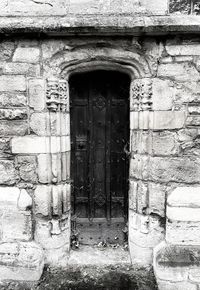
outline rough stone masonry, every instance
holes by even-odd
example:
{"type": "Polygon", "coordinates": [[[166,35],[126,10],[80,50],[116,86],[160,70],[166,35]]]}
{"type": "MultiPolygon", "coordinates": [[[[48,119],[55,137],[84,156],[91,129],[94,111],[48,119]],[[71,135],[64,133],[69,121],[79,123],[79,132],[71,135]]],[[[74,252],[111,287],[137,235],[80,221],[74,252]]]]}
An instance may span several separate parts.
{"type": "Polygon", "coordinates": [[[113,70],[127,73],[131,77],[130,96],[130,154],[129,187],[129,230],[128,235],[130,256],[133,264],[153,265],[158,285],[160,290],[180,289],[197,290],[200,286],[200,94],[200,6],[197,0],[149,0],[120,1],[116,0],[73,0],[69,1],[57,0],[3,0],[0,4],[0,189],[0,281],[36,281],[40,278],[45,264],[60,266],[67,266],[70,249],[71,221],[70,137],[69,82],[70,74],[98,69],[113,70]]]}

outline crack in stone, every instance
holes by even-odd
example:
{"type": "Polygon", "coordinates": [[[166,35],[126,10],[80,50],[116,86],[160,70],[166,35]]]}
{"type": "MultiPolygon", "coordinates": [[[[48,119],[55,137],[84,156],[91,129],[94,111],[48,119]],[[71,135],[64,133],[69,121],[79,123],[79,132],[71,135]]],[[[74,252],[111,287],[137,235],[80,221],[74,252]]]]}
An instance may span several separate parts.
{"type": "Polygon", "coordinates": [[[37,4],[45,4],[50,6],[53,7],[53,4],[50,3],[43,0],[30,0],[33,2],[37,4]]]}

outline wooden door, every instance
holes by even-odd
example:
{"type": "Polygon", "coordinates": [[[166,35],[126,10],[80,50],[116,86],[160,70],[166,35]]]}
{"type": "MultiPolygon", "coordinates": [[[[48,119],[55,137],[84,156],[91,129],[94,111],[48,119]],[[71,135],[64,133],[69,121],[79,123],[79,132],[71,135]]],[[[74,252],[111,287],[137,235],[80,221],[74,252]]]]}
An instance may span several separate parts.
{"type": "Polygon", "coordinates": [[[101,71],[89,72],[91,73],[78,74],[72,77],[70,81],[71,115],[71,130],[72,146],[71,169],[71,176],[73,185],[72,198],[72,209],[76,222],[76,228],[80,232],[79,241],[84,244],[97,244],[103,240],[112,243],[122,243],[124,238],[123,229],[127,221],[128,171],[129,164],[127,154],[129,138],[129,93],[130,79],[125,75],[120,73],[101,71]]]}

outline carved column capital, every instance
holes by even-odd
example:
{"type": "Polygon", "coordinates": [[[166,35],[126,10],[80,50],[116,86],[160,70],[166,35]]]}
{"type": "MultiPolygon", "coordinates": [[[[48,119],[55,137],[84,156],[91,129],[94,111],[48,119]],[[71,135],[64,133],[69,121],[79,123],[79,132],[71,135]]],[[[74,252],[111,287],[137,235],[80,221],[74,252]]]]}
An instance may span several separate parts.
{"type": "Polygon", "coordinates": [[[47,81],[46,98],[47,108],[51,111],[55,112],[57,111],[61,111],[65,112],[67,108],[68,98],[68,82],[65,80],[52,79],[48,79],[47,81]]]}
{"type": "Polygon", "coordinates": [[[152,79],[144,78],[146,79],[138,79],[133,81],[131,85],[131,109],[134,111],[147,111],[152,109],[152,79]]]}

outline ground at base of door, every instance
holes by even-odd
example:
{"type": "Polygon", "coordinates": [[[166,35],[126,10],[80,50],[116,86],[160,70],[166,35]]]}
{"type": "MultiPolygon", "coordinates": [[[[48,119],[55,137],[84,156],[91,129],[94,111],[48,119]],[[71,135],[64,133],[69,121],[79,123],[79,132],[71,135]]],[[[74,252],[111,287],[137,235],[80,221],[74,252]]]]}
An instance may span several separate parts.
{"type": "Polygon", "coordinates": [[[40,280],[37,284],[33,285],[34,284],[8,282],[0,287],[0,290],[94,290],[157,290],[157,288],[153,271],[151,267],[144,268],[137,266],[131,266],[129,252],[121,247],[116,248],[108,247],[104,248],[84,246],[80,246],[80,248],[74,251],[71,250],[68,265],[64,268],[54,268],[46,267],[40,280]]]}

